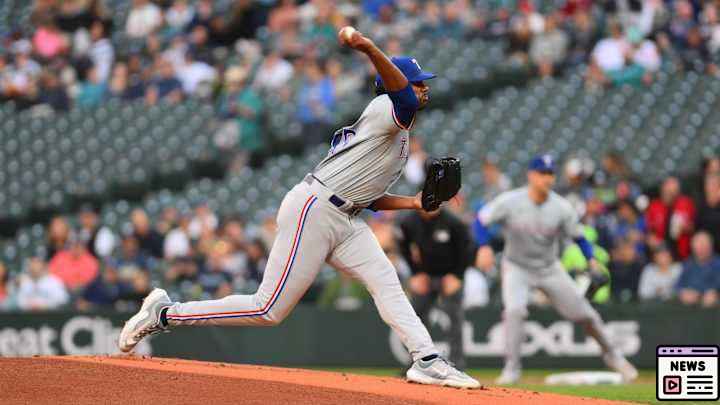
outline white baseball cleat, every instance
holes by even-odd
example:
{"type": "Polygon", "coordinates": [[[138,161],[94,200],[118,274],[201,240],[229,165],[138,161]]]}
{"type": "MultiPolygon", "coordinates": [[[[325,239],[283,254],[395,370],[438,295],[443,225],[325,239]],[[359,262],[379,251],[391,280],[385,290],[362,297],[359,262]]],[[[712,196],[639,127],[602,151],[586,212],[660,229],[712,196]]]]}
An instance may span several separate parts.
{"type": "Polygon", "coordinates": [[[630,382],[634,380],[638,377],[638,371],[630,362],[626,360],[624,356],[614,352],[610,352],[605,354],[602,356],[603,360],[608,367],[613,370],[621,374],[624,383],[630,382]]]}
{"type": "Polygon", "coordinates": [[[144,300],[140,310],[126,322],[119,336],[118,345],[121,351],[126,352],[130,352],[144,337],[161,332],[168,331],[167,327],[162,325],[160,318],[160,314],[163,308],[170,306],[172,303],[166,291],[155,287],[144,300]]]}
{"type": "Polygon", "coordinates": [[[465,373],[457,369],[442,357],[439,356],[428,361],[424,361],[420,359],[414,362],[412,366],[406,373],[406,377],[408,381],[422,384],[446,386],[461,388],[478,388],[482,385],[476,380],[465,373]]]}
{"type": "Polygon", "coordinates": [[[498,385],[510,385],[517,384],[521,377],[521,370],[518,368],[505,366],[503,369],[500,376],[494,381],[498,385]]]}

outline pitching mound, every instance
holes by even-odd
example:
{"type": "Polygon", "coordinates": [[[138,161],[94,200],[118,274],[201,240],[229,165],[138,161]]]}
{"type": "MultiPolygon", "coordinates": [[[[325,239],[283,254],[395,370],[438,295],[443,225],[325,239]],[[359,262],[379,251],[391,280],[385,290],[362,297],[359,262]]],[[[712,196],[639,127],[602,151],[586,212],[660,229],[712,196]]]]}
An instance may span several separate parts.
{"type": "Polygon", "coordinates": [[[200,362],[173,359],[126,357],[35,357],[33,358],[0,358],[0,404],[58,404],[145,404],[165,403],[206,405],[219,403],[268,404],[471,404],[596,404],[613,403],[608,401],[493,387],[477,390],[463,390],[410,384],[398,378],[388,378],[296,369],[200,362]]]}

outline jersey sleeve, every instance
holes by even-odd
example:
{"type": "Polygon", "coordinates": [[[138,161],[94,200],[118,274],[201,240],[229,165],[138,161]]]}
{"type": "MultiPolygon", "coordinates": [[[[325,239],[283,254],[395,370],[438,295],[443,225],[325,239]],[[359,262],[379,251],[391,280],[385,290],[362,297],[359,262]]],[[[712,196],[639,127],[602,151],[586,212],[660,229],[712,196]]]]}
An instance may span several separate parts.
{"type": "Polygon", "coordinates": [[[505,220],[509,212],[508,202],[509,200],[509,194],[505,193],[492,200],[481,209],[478,215],[479,224],[485,227],[487,227],[493,224],[498,223],[502,224],[505,220]]]}
{"type": "Polygon", "coordinates": [[[562,230],[566,237],[576,240],[584,237],[584,233],[582,224],[580,222],[579,217],[576,211],[568,201],[562,201],[563,210],[565,211],[563,217],[562,230]]]}
{"type": "Polygon", "coordinates": [[[409,130],[414,122],[415,114],[419,106],[419,102],[413,90],[412,86],[410,83],[402,90],[387,93],[392,102],[393,106],[392,111],[395,124],[402,129],[409,130]]]}

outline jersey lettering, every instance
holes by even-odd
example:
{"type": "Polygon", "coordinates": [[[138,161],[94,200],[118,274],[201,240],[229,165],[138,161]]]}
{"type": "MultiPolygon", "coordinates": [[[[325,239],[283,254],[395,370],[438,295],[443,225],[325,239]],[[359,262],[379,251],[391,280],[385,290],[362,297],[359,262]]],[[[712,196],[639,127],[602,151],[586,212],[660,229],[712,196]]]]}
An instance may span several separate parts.
{"type": "Polygon", "coordinates": [[[338,147],[342,148],[342,146],[346,145],[350,140],[356,134],[355,131],[347,127],[344,127],[337,130],[333,135],[331,142],[331,146],[327,156],[334,154],[338,147]]]}

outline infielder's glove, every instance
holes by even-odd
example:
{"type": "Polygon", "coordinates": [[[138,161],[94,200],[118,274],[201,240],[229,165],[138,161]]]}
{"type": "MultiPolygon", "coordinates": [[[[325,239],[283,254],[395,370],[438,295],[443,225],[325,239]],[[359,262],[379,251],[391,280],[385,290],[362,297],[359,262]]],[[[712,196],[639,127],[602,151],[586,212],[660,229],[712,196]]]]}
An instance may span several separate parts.
{"type": "Polygon", "coordinates": [[[422,206],[425,211],[434,211],[438,209],[443,201],[447,201],[454,197],[458,192],[461,187],[461,165],[458,159],[450,157],[440,159],[430,158],[426,163],[426,177],[421,196],[422,206]]]}

